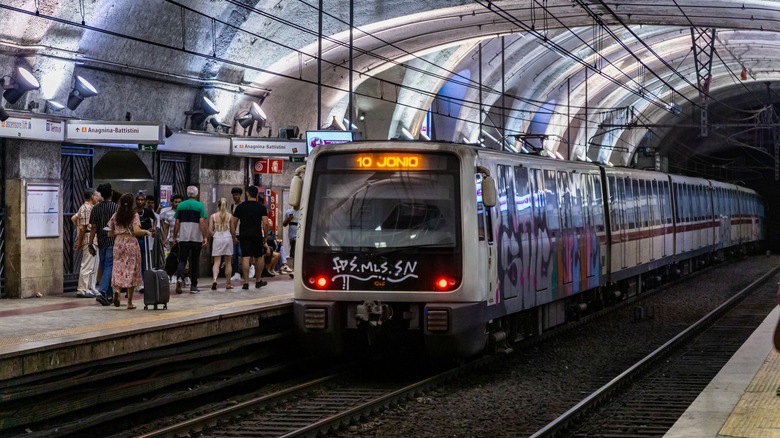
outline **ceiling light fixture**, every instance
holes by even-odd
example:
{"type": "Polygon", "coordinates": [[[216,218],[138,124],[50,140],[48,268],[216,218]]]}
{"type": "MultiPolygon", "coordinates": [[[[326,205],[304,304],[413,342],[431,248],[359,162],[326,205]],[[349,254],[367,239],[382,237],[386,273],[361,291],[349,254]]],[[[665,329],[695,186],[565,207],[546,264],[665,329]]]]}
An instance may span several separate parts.
{"type": "Polygon", "coordinates": [[[206,96],[202,96],[200,100],[200,109],[194,109],[189,111],[185,111],[185,115],[191,116],[191,123],[192,129],[200,129],[200,125],[210,116],[217,115],[219,111],[214,103],[206,96]]]}
{"type": "Polygon", "coordinates": [[[68,109],[74,110],[82,103],[84,99],[95,96],[99,94],[96,88],[89,82],[81,76],[76,76],[74,87],[70,93],[68,98],[67,105],[68,109]]]}
{"type": "Polygon", "coordinates": [[[14,76],[10,78],[11,84],[3,84],[4,91],[3,96],[9,104],[14,104],[28,91],[34,90],[40,88],[40,83],[30,71],[22,67],[18,67],[14,76]]]}

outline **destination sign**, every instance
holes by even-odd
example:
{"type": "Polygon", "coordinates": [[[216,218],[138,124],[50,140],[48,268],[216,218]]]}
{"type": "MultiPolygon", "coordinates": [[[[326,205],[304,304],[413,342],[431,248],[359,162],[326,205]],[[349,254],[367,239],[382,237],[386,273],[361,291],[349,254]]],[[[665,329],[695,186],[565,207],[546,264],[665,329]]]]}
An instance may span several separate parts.
{"type": "Polygon", "coordinates": [[[378,153],[374,154],[361,154],[356,156],[355,161],[356,168],[362,170],[391,170],[414,171],[423,169],[423,156],[418,154],[394,153],[378,153]]]}

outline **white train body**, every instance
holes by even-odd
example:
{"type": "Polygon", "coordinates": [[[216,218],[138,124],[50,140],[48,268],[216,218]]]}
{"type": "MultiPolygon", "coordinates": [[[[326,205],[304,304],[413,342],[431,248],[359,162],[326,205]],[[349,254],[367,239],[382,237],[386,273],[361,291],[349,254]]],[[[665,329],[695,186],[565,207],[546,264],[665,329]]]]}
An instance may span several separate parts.
{"type": "Polygon", "coordinates": [[[670,266],[696,269],[692,261],[707,260],[719,251],[760,242],[762,238],[763,210],[754,192],[734,185],[654,172],[602,167],[594,164],[546,159],[454,144],[403,142],[363,142],[317,148],[306,164],[300,207],[303,213],[296,247],[294,305],[296,325],[305,348],[322,353],[340,354],[353,338],[372,341],[378,337],[420,341],[430,356],[464,357],[479,352],[490,342],[500,344],[504,338],[532,335],[563,322],[594,303],[601,303],[642,288],[643,282],[666,275],[670,266]],[[496,188],[485,196],[493,201],[482,203],[483,178],[496,188]]]}

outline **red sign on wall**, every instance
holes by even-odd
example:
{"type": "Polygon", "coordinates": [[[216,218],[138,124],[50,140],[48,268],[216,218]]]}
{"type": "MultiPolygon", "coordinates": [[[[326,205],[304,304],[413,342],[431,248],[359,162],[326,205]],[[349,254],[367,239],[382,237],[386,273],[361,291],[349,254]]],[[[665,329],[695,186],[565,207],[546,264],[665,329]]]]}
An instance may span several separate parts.
{"type": "Polygon", "coordinates": [[[254,160],[253,173],[258,174],[283,174],[283,159],[276,159],[258,158],[254,160]]]}
{"type": "Polygon", "coordinates": [[[256,174],[261,174],[268,173],[268,161],[270,160],[262,158],[264,159],[254,159],[253,169],[253,173],[256,174]]]}
{"type": "Polygon", "coordinates": [[[273,174],[282,174],[283,172],[283,159],[270,159],[268,160],[269,164],[269,168],[268,173],[273,174]]]}

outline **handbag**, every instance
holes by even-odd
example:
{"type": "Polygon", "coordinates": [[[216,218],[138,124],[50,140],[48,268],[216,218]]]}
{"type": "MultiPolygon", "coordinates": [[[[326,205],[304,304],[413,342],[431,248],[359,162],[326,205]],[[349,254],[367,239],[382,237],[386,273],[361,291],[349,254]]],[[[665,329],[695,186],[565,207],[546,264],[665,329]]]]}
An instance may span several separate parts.
{"type": "Polygon", "coordinates": [[[178,269],[179,260],[178,255],[179,251],[178,244],[175,244],[171,249],[165,260],[165,270],[168,275],[171,276],[175,275],[178,269]]]}

